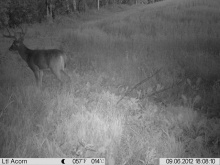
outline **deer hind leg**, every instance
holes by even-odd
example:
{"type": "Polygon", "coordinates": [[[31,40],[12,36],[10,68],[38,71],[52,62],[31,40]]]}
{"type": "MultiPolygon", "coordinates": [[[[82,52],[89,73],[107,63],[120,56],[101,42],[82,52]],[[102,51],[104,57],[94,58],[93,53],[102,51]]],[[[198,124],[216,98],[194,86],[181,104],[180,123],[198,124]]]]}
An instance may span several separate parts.
{"type": "Polygon", "coordinates": [[[61,60],[60,64],[61,63],[60,67],[63,74],[65,75],[68,80],[68,82],[71,82],[71,79],[67,72],[65,70],[66,64],[65,60],[66,61],[65,59],[67,58],[66,55],[62,56],[61,56],[60,60],[61,60]]]}
{"type": "Polygon", "coordinates": [[[70,77],[64,69],[61,70],[63,74],[67,77],[69,83],[70,81],[71,83],[71,78],[70,77]]]}
{"type": "Polygon", "coordinates": [[[33,71],[35,76],[36,82],[38,87],[41,88],[42,87],[42,83],[43,71],[39,70],[35,70],[33,71]]]}
{"type": "Polygon", "coordinates": [[[43,86],[42,85],[42,78],[43,74],[41,70],[40,71],[38,67],[34,65],[30,65],[29,67],[30,67],[34,74],[38,88],[39,87],[43,86]]]}
{"type": "Polygon", "coordinates": [[[61,76],[61,71],[64,70],[64,60],[62,56],[58,56],[57,58],[53,59],[53,61],[51,61],[50,66],[50,68],[53,73],[59,81],[63,84],[64,81],[63,80],[61,76]]]}
{"type": "Polygon", "coordinates": [[[61,73],[60,68],[55,66],[56,67],[51,68],[51,70],[58,80],[62,83],[63,83],[63,81],[61,77],[61,73]]]}
{"type": "Polygon", "coordinates": [[[42,87],[42,83],[43,75],[43,71],[41,70],[39,70],[39,83],[40,87],[42,87]]]}

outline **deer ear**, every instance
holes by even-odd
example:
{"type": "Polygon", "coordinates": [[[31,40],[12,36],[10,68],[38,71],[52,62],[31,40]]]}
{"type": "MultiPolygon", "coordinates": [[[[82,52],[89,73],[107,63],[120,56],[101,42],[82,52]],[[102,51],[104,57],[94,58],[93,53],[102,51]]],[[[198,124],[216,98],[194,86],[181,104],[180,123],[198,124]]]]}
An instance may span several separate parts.
{"type": "Polygon", "coordinates": [[[24,37],[20,37],[19,40],[19,41],[23,42],[24,41],[24,37]]]}

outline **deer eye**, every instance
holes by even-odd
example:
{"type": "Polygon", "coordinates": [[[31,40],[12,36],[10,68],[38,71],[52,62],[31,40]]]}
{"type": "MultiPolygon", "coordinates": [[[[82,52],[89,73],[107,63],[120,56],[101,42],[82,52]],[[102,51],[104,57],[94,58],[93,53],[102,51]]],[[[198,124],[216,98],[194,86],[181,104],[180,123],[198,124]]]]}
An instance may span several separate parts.
{"type": "Polygon", "coordinates": [[[19,46],[19,42],[14,42],[15,47],[16,46],[19,46]]]}

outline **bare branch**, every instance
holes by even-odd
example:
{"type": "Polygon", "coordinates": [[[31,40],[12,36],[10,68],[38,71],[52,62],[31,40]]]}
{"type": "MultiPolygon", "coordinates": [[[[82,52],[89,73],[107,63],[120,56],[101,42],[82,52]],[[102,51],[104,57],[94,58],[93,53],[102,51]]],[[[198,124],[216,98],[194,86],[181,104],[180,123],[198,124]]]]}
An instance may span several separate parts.
{"type": "Polygon", "coordinates": [[[147,81],[155,75],[159,73],[160,72],[162,68],[159,69],[150,76],[144,79],[130,89],[129,91],[125,92],[126,93],[122,96],[124,97],[120,97],[122,98],[115,104],[117,104],[122,100],[135,89],[139,86],[143,84],[143,83],[147,81]]]}

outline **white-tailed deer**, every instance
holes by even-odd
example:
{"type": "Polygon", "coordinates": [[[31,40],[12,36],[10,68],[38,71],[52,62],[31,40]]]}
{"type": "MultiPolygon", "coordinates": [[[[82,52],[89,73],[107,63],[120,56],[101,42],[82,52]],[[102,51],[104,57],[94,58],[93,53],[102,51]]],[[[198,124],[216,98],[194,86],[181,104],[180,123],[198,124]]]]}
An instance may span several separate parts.
{"type": "Polygon", "coordinates": [[[11,51],[18,51],[19,54],[23,60],[27,63],[29,67],[34,73],[38,87],[42,87],[43,70],[50,69],[55,76],[59,80],[63,83],[63,81],[61,77],[61,72],[66,75],[66,78],[67,76],[69,81],[70,81],[70,77],[69,76],[65,71],[65,67],[67,58],[66,54],[62,51],[57,49],[35,50],[32,50],[26,47],[23,42],[25,34],[25,33],[21,27],[22,32],[18,33],[14,33],[14,35],[11,34],[8,28],[7,29],[7,30],[9,34],[7,35],[3,34],[3,36],[8,38],[12,38],[14,39],[13,43],[9,49],[11,51]]]}

